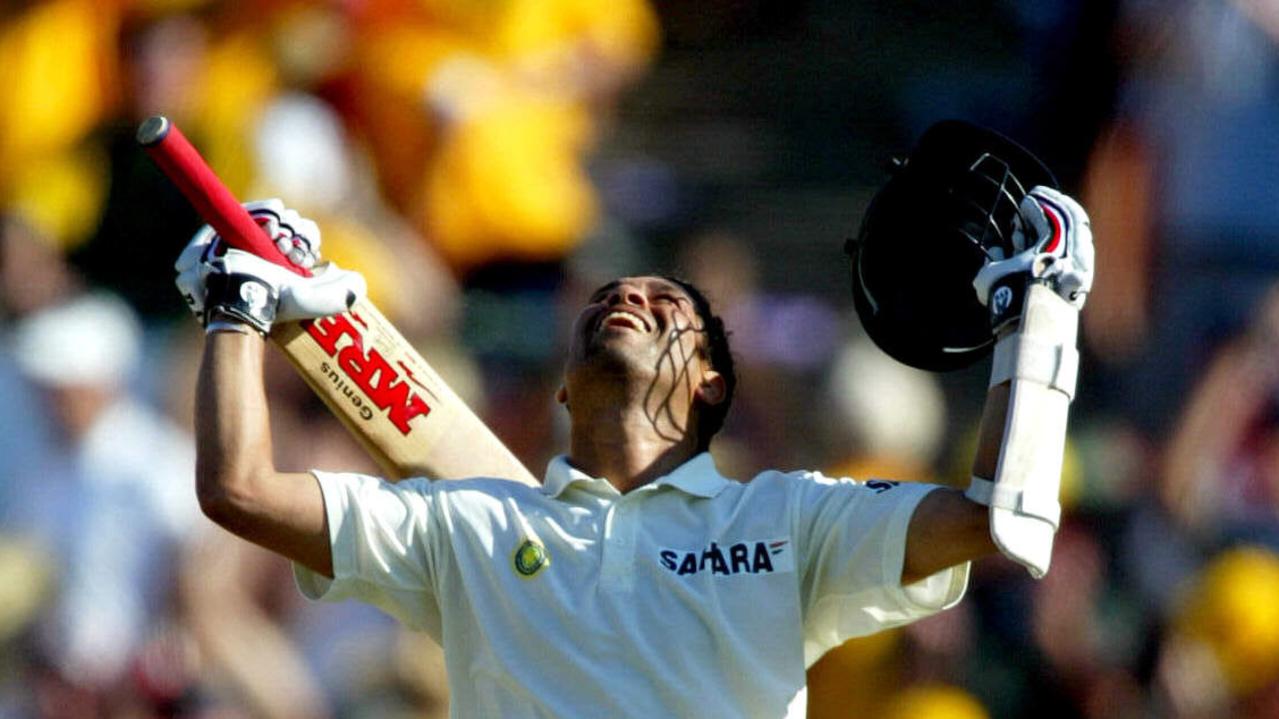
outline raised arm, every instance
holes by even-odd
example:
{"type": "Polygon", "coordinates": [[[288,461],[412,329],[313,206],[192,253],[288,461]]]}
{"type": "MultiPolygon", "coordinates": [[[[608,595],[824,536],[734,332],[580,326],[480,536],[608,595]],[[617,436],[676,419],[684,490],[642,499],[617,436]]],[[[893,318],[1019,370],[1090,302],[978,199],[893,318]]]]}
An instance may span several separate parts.
{"type": "Polygon", "coordinates": [[[1014,239],[1022,250],[1008,259],[989,261],[973,281],[980,300],[989,307],[997,339],[987,400],[983,414],[971,485],[964,494],[945,489],[933,492],[919,505],[910,527],[902,581],[922,578],[939,569],[998,550],[1025,566],[1034,577],[1042,577],[1050,563],[1053,537],[1061,519],[1058,495],[1069,405],[1074,393],[1078,360],[1076,342],[1079,311],[1091,286],[1093,266],[1092,236],[1086,212],[1073,200],[1050,188],[1036,187],[1021,203],[1014,239]]]}
{"type": "MultiPolygon", "coordinates": [[[[988,508],[967,498],[961,490],[942,488],[929,493],[920,503],[911,519],[908,531],[902,578],[903,585],[913,583],[941,570],[997,552],[998,548],[991,537],[988,508]]],[[[973,464],[973,476],[993,477],[1002,441],[1009,392],[1007,383],[989,389],[981,420],[977,452],[973,464]]]]}
{"type": "MultiPolygon", "coordinates": [[[[237,535],[330,577],[333,571],[323,497],[317,481],[311,474],[280,473],[274,465],[263,376],[264,339],[274,321],[325,316],[344,310],[364,292],[363,278],[332,266],[316,266],[308,278],[244,252],[224,249],[210,227],[198,232],[176,262],[178,288],[197,319],[206,327],[206,345],[197,387],[196,419],[197,441],[197,493],[202,510],[217,523],[237,535]]],[[[247,204],[258,223],[295,265],[311,268],[318,258],[319,232],[315,225],[275,201],[247,204]]]]}
{"type": "Polygon", "coordinates": [[[256,333],[246,334],[234,331],[216,331],[208,334],[197,389],[196,416],[197,448],[196,490],[201,508],[208,517],[234,534],[328,576],[332,576],[332,564],[323,497],[315,477],[307,473],[281,473],[274,467],[263,375],[264,340],[256,333]]]}

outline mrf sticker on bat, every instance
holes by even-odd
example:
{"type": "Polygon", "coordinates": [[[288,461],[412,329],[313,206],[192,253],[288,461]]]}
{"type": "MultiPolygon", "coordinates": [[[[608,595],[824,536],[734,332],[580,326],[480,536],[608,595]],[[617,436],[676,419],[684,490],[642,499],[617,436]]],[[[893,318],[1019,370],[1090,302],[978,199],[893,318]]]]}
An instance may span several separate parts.
{"type": "Polygon", "coordinates": [[[363,333],[357,323],[361,321],[353,312],[308,322],[305,330],[321,349],[334,360],[336,367],[324,362],[320,369],[334,385],[336,392],[343,394],[356,408],[362,419],[371,420],[375,412],[353,390],[358,389],[378,410],[386,412],[386,417],[401,435],[407,436],[412,430],[411,422],[414,418],[427,416],[432,409],[410,383],[413,379],[411,370],[400,361],[393,365],[376,347],[366,347],[363,333]]]}

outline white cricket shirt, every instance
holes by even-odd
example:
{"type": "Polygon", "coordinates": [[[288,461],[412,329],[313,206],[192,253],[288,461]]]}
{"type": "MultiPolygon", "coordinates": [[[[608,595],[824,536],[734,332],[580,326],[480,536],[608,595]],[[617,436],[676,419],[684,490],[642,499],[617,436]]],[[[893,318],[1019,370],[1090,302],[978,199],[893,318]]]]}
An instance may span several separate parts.
{"type": "Polygon", "coordinates": [[[367,601],[439,640],[445,650],[453,717],[778,717],[804,714],[805,668],[843,640],[925,617],[958,602],[966,586],[968,565],[957,566],[903,589],[900,583],[907,529],[913,510],[934,485],[833,480],[812,472],[763,472],[747,484],[721,477],[709,454],[701,454],[659,480],[622,496],[608,482],[574,470],[562,456],[550,462],[542,488],[497,479],[433,482],[419,478],[392,484],[370,476],[315,472],[324,494],[333,550],[334,581],[296,566],[299,585],[307,597],[367,601]]]}

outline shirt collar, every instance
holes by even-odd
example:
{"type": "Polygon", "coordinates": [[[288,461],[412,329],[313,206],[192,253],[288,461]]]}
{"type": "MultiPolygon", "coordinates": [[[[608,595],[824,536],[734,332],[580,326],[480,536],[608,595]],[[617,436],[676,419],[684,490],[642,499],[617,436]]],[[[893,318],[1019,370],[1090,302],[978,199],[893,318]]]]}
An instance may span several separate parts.
{"type": "MultiPolygon", "coordinates": [[[[658,479],[645,487],[670,486],[691,495],[706,498],[714,497],[728,485],[730,480],[719,474],[712,457],[708,452],[703,452],[690,459],[670,473],[658,479]]],[[[593,477],[572,466],[565,455],[558,455],[549,462],[542,487],[543,492],[553,497],[558,497],[573,483],[584,483],[598,487],[602,485],[616,495],[616,490],[603,478],[593,477]]]]}

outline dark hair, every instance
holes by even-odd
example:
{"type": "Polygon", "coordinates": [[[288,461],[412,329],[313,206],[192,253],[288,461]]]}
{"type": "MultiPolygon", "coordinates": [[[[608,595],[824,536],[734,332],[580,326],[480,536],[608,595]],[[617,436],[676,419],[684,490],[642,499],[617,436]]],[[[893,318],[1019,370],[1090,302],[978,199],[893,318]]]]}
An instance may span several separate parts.
{"type": "Polygon", "coordinates": [[[730,408],[737,380],[732,353],[729,345],[728,334],[722,319],[713,312],[709,301],[702,292],[688,281],[668,275],[662,277],[679,286],[690,298],[703,325],[703,331],[706,337],[708,358],[712,367],[724,379],[724,397],[720,403],[703,405],[698,409],[698,451],[708,451],[711,440],[721,429],[730,408]]]}

